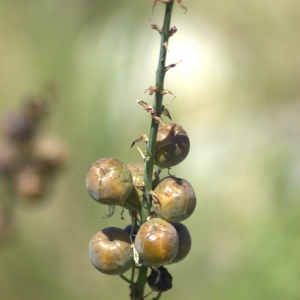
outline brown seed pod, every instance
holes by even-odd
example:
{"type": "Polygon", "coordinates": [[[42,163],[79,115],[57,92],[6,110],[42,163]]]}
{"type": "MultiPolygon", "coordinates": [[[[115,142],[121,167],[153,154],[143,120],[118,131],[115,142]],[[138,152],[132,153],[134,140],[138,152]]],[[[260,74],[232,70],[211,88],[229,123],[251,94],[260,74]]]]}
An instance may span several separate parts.
{"type": "Polygon", "coordinates": [[[162,179],[157,186],[154,191],[155,194],[158,199],[159,200],[153,201],[153,205],[155,213],[161,218],[169,222],[179,222],[184,220],[188,218],[193,212],[196,206],[196,197],[193,189],[189,182],[183,179],[178,178],[173,176],[169,176],[162,179]]]}
{"type": "MultiPolygon", "coordinates": [[[[143,193],[141,189],[137,188],[137,186],[143,186],[144,180],[144,164],[140,163],[136,163],[132,162],[133,163],[128,163],[127,166],[131,173],[133,178],[133,188],[131,193],[124,203],[124,207],[127,209],[132,210],[141,210],[141,206],[143,195],[143,193]]],[[[156,175],[156,171],[154,169],[152,179],[154,179],[156,175]]]]}
{"type": "Polygon", "coordinates": [[[177,124],[170,123],[165,125],[161,125],[158,130],[158,133],[156,143],[155,164],[161,168],[169,168],[174,166],[178,164],[184,160],[189,153],[190,145],[189,138],[185,130],[181,126],[177,124]]]}
{"type": "Polygon", "coordinates": [[[149,220],[141,226],[136,236],[135,241],[135,247],[138,253],[141,260],[145,262],[145,264],[152,266],[161,266],[167,264],[172,261],[175,257],[177,253],[178,249],[179,241],[178,235],[176,230],[170,223],[158,218],[154,218],[149,220]]]}
{"type": "Polygon", "coordinates": [[[86,188],[90,196],[96,201],[102,204],[111,205],[123,205],[124,201],[127,199],[131,192],[133,187],[133,181],[132,176],[129,170],[125,164],[117,159],[111,158],[103,158],[93,163],[88,172],[86,178],[86,188]]]}
{"type": "Polygon", "coordinates": [[[170,264],[176,263],[181,261],[187,256],[190,251],[192,244],[192,242],[190,234],[187,228],[184,224],[177,222],[171,224],[175,227],[179,237],[179,245],[177,254],[170,264]]]}
{"type": "Polygon", "coordinates": [[[96,269],[105,274],[110,275],[120,275],[130,269],[133,265],[133,261],[132,250],[129,235],[123,230],[119,228],[114,227],[110,227],[102,230],[93,236],[89,244],[89,256],[92,263],[96,269]]]}

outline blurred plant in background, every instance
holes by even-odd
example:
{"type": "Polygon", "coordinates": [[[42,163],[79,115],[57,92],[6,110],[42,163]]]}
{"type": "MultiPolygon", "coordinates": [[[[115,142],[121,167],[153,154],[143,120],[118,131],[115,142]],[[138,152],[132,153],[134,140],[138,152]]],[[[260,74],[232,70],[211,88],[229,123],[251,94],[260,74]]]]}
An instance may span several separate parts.
{"type": "MultiPolygon", "coordinates": [[[[176,86],[185,86],[175,94],[183,102],[172,109],[172,117],[185,127],[193,144],[183,166],[175,166],[171,171],[189,180],[197,193],[198,209],[186,223],[193,238],[193,248],[180,269],[169,267],[177,287],[166,294],[163,299],[217,300],[221,299],[296,300],[300,298],[299,278],[300,272],[299,254],[300,250],[300,155],[300,97],[299,80],[300,76],[299,1],[244,0],[212,1],[185,0],[184,4],[190,9],[186,14],[175,10],[174,19],[179,29],[168,54],[169,63],[183,59],[164,82],[172,92],[176,86]]],[[[139,153],[125,149],[127,144],[140,134],[139,126],[146,129],[148,122],[133,99],[142,98],[149,103],[144,94],[137,95],[135,91],[143,91],[153,79],[157,62],[157,37],[155,32],[144,35],[150,25],[148,18],[157,24],[162,12],[159,7],[151,14],[152,1],[130,0],[119,1],[83,0],[13,0],[0,2],[0,115],[16,105],[21,97],[49,79],[57,82],[60,99],[47,127],[49,133],[62,138],[68,142],[72,151],[72,161],[57,182],[47,206],[39,206],[29,210],[18,209],[13,212],[22,232],[17,239],[7,239],[0,247],[0,300],[23,299],[118,299],[127,292],[127,286],[119,284],[119,279],[106,278],[90,267],[87,245],[91,236],[107,225],[87,194],[83,183],[88,164],[102,157],[117,157],[123,162],[138,161],[139,153]]],[[[129,220],[119,220],[118,227],[124,228],[129,220]]]]}
{"type": "Polygon", "coordinates": [[[49,193],[49,189],[53,182],[54,178],[57,173],[66,162],[68,154],[65,143],[57,137],[47,134],[43,125],[44,121],[48,116],[55,100],[55,94],[54,87],[51,87],[39,95],[28,97],[22,104],[18,110],[7,113],[1,118],[2,122],[1,127],[3,137],[0,144],[0,182],[1,186],[0,223],[0,238],[9,234],[14,225],[13,214],[13,207],[21,202],[40,202],[49,193]]]}

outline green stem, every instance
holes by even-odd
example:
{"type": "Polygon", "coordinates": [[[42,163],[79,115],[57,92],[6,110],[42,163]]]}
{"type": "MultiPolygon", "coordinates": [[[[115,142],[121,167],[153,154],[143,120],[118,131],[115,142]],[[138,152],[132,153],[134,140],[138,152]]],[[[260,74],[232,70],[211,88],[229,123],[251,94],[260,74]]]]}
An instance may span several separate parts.
{"type": "MultiPolygon", "coordinates": [[[[160,52],[157,70],[156,75],[156,86],[157,90],[155,94],[155,100],[153,106],[155,110],[157,115],[160,116],[162,111],[162,105],[164,85],[166,54],[167,56],[167,46],[169,38],[170,23],[174,1],[170,1],[166,6],[164,21],[161,36],[160,52]]],[[[151,206],[151,198],[149,193],[152,189],[152,177],[154,162],[157,135],[159,124],[152,118],[149,139],[147,144],[145,164],[145,174],[144,178],[145,184],[145,196],[146,200],[142,208],[142,223],[146,222],[148,215],[149,217],[151,206]]]]}
{"type": "MultiPolygon", "coordinates": [[[[153,107],[157,115],[160,116],[162,112],[162,107],[164,84],[165,70],[166,66],[165,66],[169,36],[171,18],[174,1],[172,0],[166,4],[165,14],[161,36],[160,51],[157,70],[156,75],[156,86],[157,90],[155,94],[155,98],[153,107]]],[[[142,223],[145,223],[147,221],[147,217],[150,216],[151,210],[151,205],[152,201],[149,192],[152,191],[152,177],[154,164],[154,160],[156,148],[156,141],[159,124],[152,118],[149,139],[147,145],[145,163],[145,173],[144,177],[145,185],[145,200],[142,207],[141,218],[142,223]]],[[[148,267],[143,265],[139,268],[139,273],[136,285],[137,296],[143,299],[145,286],[147,278],[148,267]]]]}
{"type": "MultiPolygon", "coordinates": [[[[132,284],[132,281],[127,278],[123,275],[122,274],[118,276],[120,276],[120,278],[121,278],[125,281],[130,284],[132,284]]],[[[134,271],[134,268],[133,269],[134,271]]]]}
{"type": "Polygon", "coordinates": [[[148,267],[144,265],[143,265],[139,268],[139,272],[137,281],[135,285],[136,289],[136,298],[134,299],[143,299],[145,287],[147,276],[148,267]]]}

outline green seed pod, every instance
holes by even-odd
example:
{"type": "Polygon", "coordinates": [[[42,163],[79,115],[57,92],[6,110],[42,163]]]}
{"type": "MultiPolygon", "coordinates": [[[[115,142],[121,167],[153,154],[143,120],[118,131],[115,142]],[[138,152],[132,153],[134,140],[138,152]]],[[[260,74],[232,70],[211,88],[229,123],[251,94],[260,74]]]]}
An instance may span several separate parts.
{"type": "Polygon", "coordinates": [[[155,164],[161,168],[169,168],[174,166],[178,164],[184,160],[189,153],[190,145],[189,138],[186,132],[180,125],[170,123],[165,125],[161,125],[158,130],[158,133],[156,143],[155,164]]]}
{"type": "Polygon", "coordinates": [[[102,204],[111,205],[123,205],[124,201],[127,199],[131,192],[133,187],[133,181],[132,176],[129,170],[126,165],[122,162],[116,159],[112,158],[103,158],[93,163],[87,174],[86,179],[86,188],[90,196],[96,201],[102,204]]]}
{"type": "MultiPolygon", "coordinates": [[[[142,186],[144,182],[144,164],[140,163],[136,163],[132,162],[133,163],[128,163],[127,166],[131,173],[133,178],[133,186],[134,186],[131,193],[124,203],[124,207],[127,209],[132,210],[141,210],[141,206],[143,195],[143,193],[141,189],[137,188],[137,184],[138,185],[142,186]]],[[[154,179],[156,175],[156,171],[154,169],[152,178],[154,181],[154,179]]]]}
{"type": "Polygon", "coordinates": [[[154,218],[141,225],[135,239],[135,247],[138,253],[141,260],[145,262],[145,264],[152,266],[161,266],[167,264],[172,261],[175,257],[177,253],[178,249],[179,241],[178,235],[176,230],[170,223],[158,218],[154,218]]]}
{"type": "Polygon", "coordinates": [[[170,264],[176,263],[181,261],[187,256],[190,251],[192,243],[191,237],[189,232],[186,226],[181,223],[177,222],[171,224],[175,227],[179,237],[179,245],[177,254],[170,264]]]}
{"type": "Polygon", "coordinates": [[[92,263],[96,269],[105,274],[110,275],[120,275],[124,273],[128,270],[133,266],[133,260],[131,244],[129,236],[125,231],[119,228],[110,227],[102,230],[93,236],[89,244],[89,256],[92,263]]]}
{"type": "Polygon", "coordinates": [[[169,222],[179,222],[184,220],[188,218],[193,212],[196,206],[196,197],[193,189],[191,185],[186,180],[174,177],[175,176],[170,176],[162,179],[157,186],[154,191],[154,192],[158,199],[158,201],[153,201],[153,205],[155,213],[161,218],[169,222]]]}

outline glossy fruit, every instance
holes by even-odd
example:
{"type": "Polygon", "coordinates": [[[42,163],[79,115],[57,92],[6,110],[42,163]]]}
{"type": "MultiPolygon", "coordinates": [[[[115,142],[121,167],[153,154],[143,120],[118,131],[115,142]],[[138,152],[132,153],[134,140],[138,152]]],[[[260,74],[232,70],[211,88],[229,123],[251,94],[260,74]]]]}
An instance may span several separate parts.
{"type": "Polygon", "coordinates": [[[157,186],[154,191],[155,194],[159,201],[153,201],[153,205],[155,213],[161,218],[169,222],[179,222],[184,220],[188,218],[193,212],[196,206],[196,197],[194,191],[192,187],[186,180],[178,178],[173,176],[169,176],[162,179],[157,186]]]}
{"type": "Polygon", "coordinates": [[[138,253],[141,260],[145,262],[146,265],[155,266],[161,266],[166,264],[172,261],[175,257],[178,251],[179,239],[176,229],[169,223],[161,219],[157,218],[154,218],[149,220],[141,226],[136,236],[135,241],[135,247],[138,253]]]}
{"type": "Polygon", "coordinates": [[[103,158],[93,163],[86,177],[86,188],[91,197],[96,201],[102,204],[111,205],[123,205],[124,201],[127,199],[131,192],[133,187],[133,181],[131,173],[125,164],[117,159],[111,158],[103,158]]]}
{"type": "Polygon", "coordinates": [[[96,269],[105,274],[110,275],[118,275],[122,274],[131,268],[133,264],[132,250],[129,235],[123,230],[119,228],[114,227],[110,227],[102,230],[93,236],[89,244],[89,256],[92,263],[96,269]]]}
{"type": "Polygon", "coordinates": [[[192,243],[191,237],[189,232],[186,226],[181,223],[177,222],[171,224],[175,227],[179,237],[179,245],[177,254],[173,260],[172,260],[171,264],[176,263],[183,260],[188,254],[190,251],[192,243]]]}
{"type": "Polygon", "coordinates": [[[178,164],[184,160],[189,153],[190,145],[189,138],[185,130],[181,126],[177,124],[170,123],[165,125],[161,125],[158,130],[157,138],[156,143],[155,164],[161,168],[169,168],[174,166],[178,164]]]}
{"type": "MultiPolygon", "coordinates": [[[[142,204],[143,193],[141,189],[137,188],[137,185],[142,186],[144,182],[144,164],[140,163],[136,163],[132,162],[133,163],[128,163],[127,166],[131,173],[133,178],[133,188],[131,193],[124,203],[124,207],[127,209],[132,210],[141,210],[141,202],[142,204]]],[[[156,173],[154,169],[152,179],[154,180],[156,173]]]]}

